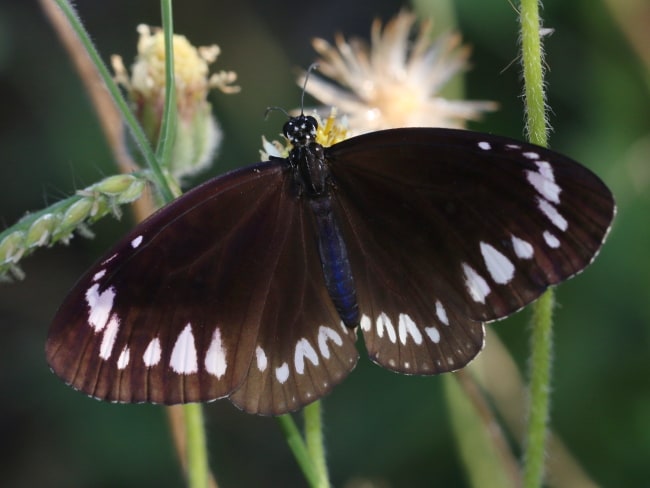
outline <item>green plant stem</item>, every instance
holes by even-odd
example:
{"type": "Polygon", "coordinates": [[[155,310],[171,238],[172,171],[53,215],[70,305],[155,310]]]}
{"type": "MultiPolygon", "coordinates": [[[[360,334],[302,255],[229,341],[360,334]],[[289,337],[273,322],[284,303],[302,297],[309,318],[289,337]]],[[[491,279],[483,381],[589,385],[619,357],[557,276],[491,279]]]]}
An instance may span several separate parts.
{"type": "Polygon", "coordinates": [[[326,460],[323,436],[321,402],[317,401],[304,408],[305,434],[306,446],[312,461],[318,477],[318,487],[325,488],[330,486],[329,478],[326,460]]]}
{"type": "Polygon", "coordinates": [[[291,415],[287,414],[276,418],[285,437],[286,441],[308,482],[310,487],[315,488],[323,488],[319,481],[319,477],[308,449],[291,415]]]}
{"type": "MultiPolygon", "coordinates": [[[[171,0],[161,0],[161,14],[165,45],[165,103],[158,142],[155,155],[157,161],[164,162],[170,157],[173,147],[177,117],[175,80],[174,72],[173,31],[173,13],[171,0]]],[[[186,441],[187,470],[188,486],[192,488],[207,488],[209,477],[206,436],[204,431],[203,408],[201,404],[194,403],[183,405],[183,413],[186,441]]],[[[165,203],[171,202],[174,198],[172,190],[167,185],[170,195],[162,195],[165,203]]]]}
{"type": "Polygon", "coordinates": [[[548,131],[546,115],[546,107],[544,87],[543,53],[541,42],[539,9],[538,0],[522,0],[520,11],[522,57],[524,79],[526,119],[526,125],[530,142],[543,146],[548,145],[547,137],[548,131]]]}
{"type": "Polygon", "coordinates": [[[554,299],[553,291],[548,291],[537,301],[533,308],[530,367],[530,380],[529,391],[530,403],[529,407],[525,448],[523,484],[524,488],[537,488],[542,486],[545,473],[545,456],[548,433],[552,352],[552,314],[554,299]]]}
{"type": "Polygon", "coordinates": [[[206,446],[206,438],[205,434],[202,404],[196,403],[183,405],[184,421],[186,430],[187,450],[187,472],[188,486],[191,488],[204,488],[208,487],[209,475],[206,446]]]}
{"type": "Polygon", "coordinates": [[[173,199],[173,194],[168,185],[155,154],[150,145],[145,134],[112,77],[108,69],[102,60],[71,4],[66,0],[54,0],[65,16],[91,58],[126,124],[141,152],[145,161],[151,170],[157,189],[166,201],[173,199]]]}
{"type": "MultiPolygon", "coordinates": [[[[524,454],[524,463],[523,486],[527,488],[537,488],[542,486],[545,473],[545,450],[548,433],[552,352],[552,315],[554,298],[553,291],[549,289],[533,306],[529,394],[530,398],[524,454]]],[[[546,146],[548,132],[544,89],[543,54],[541,43],[539,9],[538,0],[522,0],[520,10],[522,53],[525,87],[525,100],[529,141],[542,146],[546,146]]]]}
{"type": "Polygon", "coordinates": [[[156,149],[157,160],[161,162],[163,166],[168,167],[175,140],[177,117],[176,92],[175,88],[174,65],[173,34],[173,17],[171,0],[161,0],[162,22],[164,35],[165,49],[165,85],[166,89],[165,94],[165,103],[162,121],[156,149]]]}

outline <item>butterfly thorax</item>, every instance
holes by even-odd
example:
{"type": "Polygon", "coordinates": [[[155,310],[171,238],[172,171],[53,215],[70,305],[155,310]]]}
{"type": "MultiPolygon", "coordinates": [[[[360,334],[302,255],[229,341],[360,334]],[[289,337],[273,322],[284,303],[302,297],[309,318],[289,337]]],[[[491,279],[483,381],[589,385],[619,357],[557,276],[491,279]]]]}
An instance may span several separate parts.
{"type": "Polygon", "coordinates": [[[304,196],[310,199],[315,199],[328,196],[328,182],[330,178],[330,171],[325,161],[323,147],[317,143],[311,143],[304,146],[298,146],[293,148],[287,160],[294,177],[295,193],[300,196],[304,196]]]}
{"type": "Polygon", "coordinates": [[[328,196],[328,182],[330,178],[330,172],[325,159],[323,147],[315,141],[318,124],[315,118],[310,116],[301,115],[290,119],[282,130],[293,146],[287,161],[290,169],[293,173],[296,195],[305,196],[310,199],[328,196]]]}

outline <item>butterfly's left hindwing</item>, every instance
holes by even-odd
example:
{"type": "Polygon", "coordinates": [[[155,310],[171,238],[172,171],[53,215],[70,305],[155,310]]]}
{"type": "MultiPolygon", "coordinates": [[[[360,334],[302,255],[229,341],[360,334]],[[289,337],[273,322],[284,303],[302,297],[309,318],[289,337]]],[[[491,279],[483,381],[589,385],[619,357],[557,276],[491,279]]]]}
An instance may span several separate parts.
{"type": "Polygon", "coordinates": [[[354,275],[365,342],[371,358],[387,368],[406,373],[429,374],[458,369],[471,360],[483,345],[483,322],[506,317],[538,297],[550,285],[558,283],[581,271],[594,259],[606,236],[616,208],[610,191],[593,173],[566,157],[540,147],[505,138],[464,131],[441,129],[396,129],[357,136],[325,150],[331,169],[335,196],[354,275]]]}
{"type": "Polygon", "coordinates": [[[245,390],[237,396],[236,403],[250,413],[281,414],[310,402],[309,394],[320,396],[347,375],[357,361],[353,334],[342,331],[336,312],[325,293],[312,234],[306,235],[306,211],[292,196],[281,163],[268,163],[233,172],[192,190],[137,227],[79,281],[59,309],[49,333],[46,351],[51,368],[70,385],[96,398],[122,402],[172,403],[206,401],[228,396],[244,384],[245,390]],[[313,311],[307,315],[300,307],[313,311]]]}

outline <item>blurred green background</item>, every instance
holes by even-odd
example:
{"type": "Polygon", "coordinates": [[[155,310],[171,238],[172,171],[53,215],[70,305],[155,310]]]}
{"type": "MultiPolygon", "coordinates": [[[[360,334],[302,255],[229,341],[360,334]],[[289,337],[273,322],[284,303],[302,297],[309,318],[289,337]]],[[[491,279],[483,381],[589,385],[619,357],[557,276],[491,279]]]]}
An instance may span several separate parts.
{"type": "MultiPolygon", "coordinates": [[[[650,5],[644,15],[618,16],[618,9],[636,3],[586,0],[546,0],[543,12],[546,26],[555,30],[546,40],[552,147],[586,164],[608,183],[617,197],[619,212],[608,242],[594,265],[586,273],[560,287],[557,293],[552,419],[554,428],[591,477],[602,486],[650,486],[650,244],[650,108],[648,51],[634,51],[630,38],[647,35],[646,50],[650,44],[650,5]]],[[[0,285],[0,486],[46,487],[181,486],[183,478],[175,458],[163,409],[153,406],[122,406],[99,403],[67,388],[47,368],[43,351],[48,325],[59,303],[81,273],[131,225],[128,215],[119,223],[109,219],[95,226],[96,240],[75,239],[69,246],[40,251],[24,261],[25,281],[0,285]]],[[[39,209],[116,171],[91,106],[62,46],[35,2],[0,0],[0,219],[8,227],[27,211],[39,209]]],[[[335,32],[367,37],[372,18],[390,19],[399,10],[399,2],[332,0],[325,2],[242,0],[235,2],[187,0],[175,4],[175,28],[197,46],[218,43],[223,50],[215,68],[237,71],[242,92],[232,97],[214,93],[211,100],[224,132],[224,144],[210,174],[257,161],[261,134],[274,138],[283,122],[274,115],[266,122],[262,116],[268,104],[291,108],[300,100],[293,74],[316,59],[309,40],[316,35],[331,40],[335,32]]],[[[395,375],[373,365],[364,356],[353,374],[324,401],[326,439],[332,482],[339,487],[364,478],[391,487],[467,486],[456,452],[439,378],[414,378],[395,375]]],[[[472,128],[521,138],[523,134],[520,69],[517,63],[517,14],[508,1],[460,0],[453,2],[463,39],[473,46],[472,66],[466,80],[468,98],[496,100],[502,108],[472,128]]],[[[273,419],[247,416],[223,400],[205,407],[212,466],[222,487],[306,485],[273,419]]],[[[76,1],[79,13],[104,59],[117,52],[130,64],[135,52],[137,23],[161,24],[157,1],[76,1]]],[[[528,352],[528,310],[494,326],[524,371],[528,352]]]]}

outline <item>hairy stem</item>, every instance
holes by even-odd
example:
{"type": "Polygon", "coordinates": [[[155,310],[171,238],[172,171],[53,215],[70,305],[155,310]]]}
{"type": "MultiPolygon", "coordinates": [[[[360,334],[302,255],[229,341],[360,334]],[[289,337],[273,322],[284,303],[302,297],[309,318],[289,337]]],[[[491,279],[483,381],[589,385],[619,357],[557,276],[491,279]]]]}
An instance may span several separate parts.
{"type": "MultiPolygon", "coordinates": [[[[532,347],[530,362],[530,382],[529,389],[530,401],[524,455],[524,488],[536,488],[542,486],[545,473],[545,457],[549,417],[551,365],[552,361],[552,331],[553,291],[549,289],[533,306],[532,333],[531,341],[532,347]]],[[[538,0],[522,0],[520,10],[522,58],[525,86],[525,101],[528,135],[530,142],[546,147],[548,130],[544,87],[543,54],[541,42],[539,7],[538,0]]]]}

